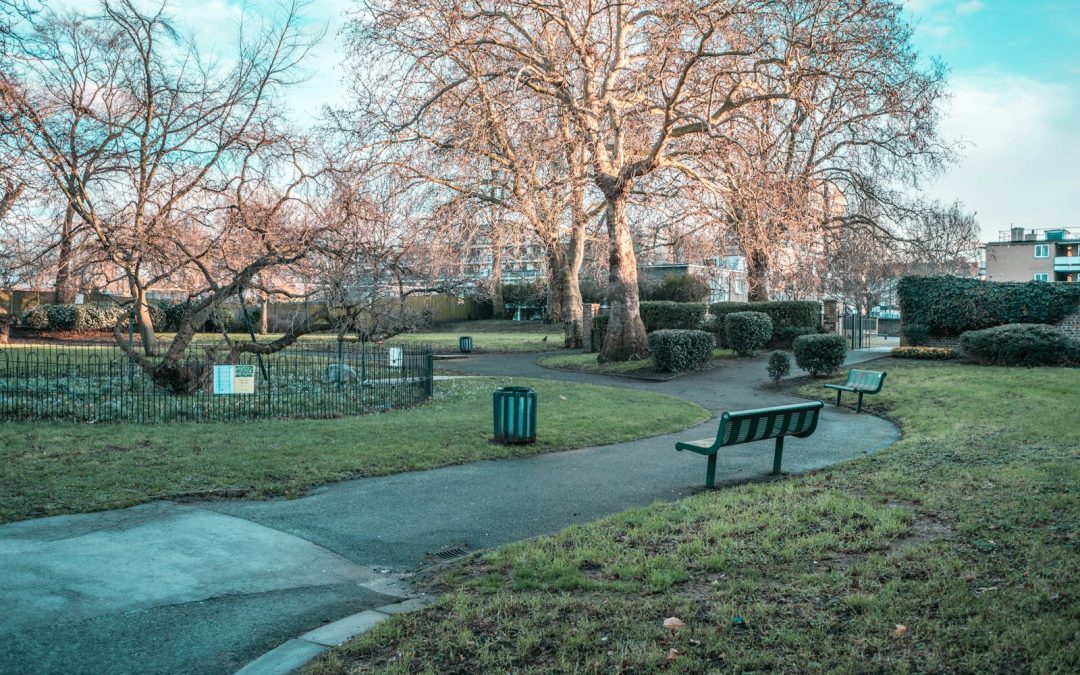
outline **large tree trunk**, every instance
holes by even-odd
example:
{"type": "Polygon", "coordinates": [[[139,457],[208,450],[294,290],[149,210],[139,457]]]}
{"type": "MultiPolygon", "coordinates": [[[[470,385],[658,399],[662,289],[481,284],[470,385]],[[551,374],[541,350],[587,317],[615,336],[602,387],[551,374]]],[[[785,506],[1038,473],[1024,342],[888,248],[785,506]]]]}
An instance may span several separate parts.
{"type": "Polygon", "coordinates": [[[74,302],[75,294],[71,278],[72,254],[72,241],[75,210],[69,205],[65,210],[60,239],[58,260],[54,286],[54,302],[61,304],[74,302]]]}
{"type": "Polygon", "coordinates": [[[548,278],[546,286],[546,293],[547,305],[545,315],[546,323],[562,323],[565,309],[563,296],[565,277],[565,259],[559,248],[561,244],[557,241],[547,243],[548,278]]]}
{"type": "Polygon", "coordinates": [[[11,324],[11,317],[5,314],[6,315],[0,315],[0,345],[8,344],[11,324]]]}
{"type": "Polygon", "coordinates": [[[157,352],[157,340],[150,313],[145,289],[133,278],[129,278],[129,288],[132,296],[144,353],[147,356],[155,356],[157,352]]]}
{"type": "Polygon", "coordinates": [[[262,299],[260,320],[259,333],[266,336],[269,332],[269,317],[270,305],[268,295],[263,295],[262,299]]]}
{"type": "Polygon", "coordinates": [[[768,286],[769,264],[768,254],[762,252],[752,252],[747,257],[748,300],[752,302],[763,302],[769,300],[769,290],[768,286]]]}
{"type": "Polygon", "coordinates": [[[574,182],[571,206],[571,227],[569,247],[565,256],[565,270],[563,280],[563,306],[564,348],[581,348],[584,344],[583,309],[579,277],[584,258],[585,231],[587,223],[587,215],[585,209],[585,191],[584,176],[578,176],[574,182]]]}
{"type": "Polygon", "coordinates": [[[626,194],[624,190],[616,194],[607,196],[606,218],[609,237],[609,282],[612,306],[603,348],[598,358],[602,361],[624,361],[647,356],[645,328],[640,316],[636,263],[636,256],[626,214],[626,194]]]}

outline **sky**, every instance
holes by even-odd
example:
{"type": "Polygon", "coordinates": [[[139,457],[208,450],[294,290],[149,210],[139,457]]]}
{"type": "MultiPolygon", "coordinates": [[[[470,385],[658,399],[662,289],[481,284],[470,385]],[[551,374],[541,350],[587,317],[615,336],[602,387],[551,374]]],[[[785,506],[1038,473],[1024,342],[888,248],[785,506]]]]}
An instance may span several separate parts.
{"type": "MultiPolygon", "coordinates": [[[[961,145],[957,162],[943,175],[924,182],[920,192],[926,197],[944,202],[961,201],[967,210],[976,212],[985,240],[993,240],[1011,225],[1033,228],[1066,227],[1080,229],[1080,0],[903,0],[906,16],[915,28],[915,45],[923,56],[941,58],[948,67],[951,98],[945,107],[941,130],[945,139],[961,145]]],[[[306,62],[310,77],[289,100],[290,107],[299,122],[313,119],[324,105],[339,105],[345,100],[340,63],[346,49],[339,33],[355,0],[310,0],[304,11],[309,31],[326,33],[306,62]]],[[[168,0],[168,11],[179,25],[193,32],[203,49],[219,49],[225,56],[240,19],[281,7],[277,0],[168,0]]],[[[92,0],[48,0],[52,7],[89,5],[92,0]]]]}

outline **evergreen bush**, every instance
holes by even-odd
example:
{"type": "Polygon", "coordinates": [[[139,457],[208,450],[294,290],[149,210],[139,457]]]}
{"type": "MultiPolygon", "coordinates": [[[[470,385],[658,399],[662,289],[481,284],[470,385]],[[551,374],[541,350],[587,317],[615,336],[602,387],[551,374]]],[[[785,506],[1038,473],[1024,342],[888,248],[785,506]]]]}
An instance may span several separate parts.
{"type": "Polygon", "coordinates": [[[713,335],[705,331],[669,329],[656,331],[647,335],[647,345],[656,369],[665,372],[683,372],[696,369],[708,364],[715,344],[713,335]]]}
{"type": "Polygon", "coordinates": [[[769,316],[760,312],[748,312],[728,313],[724,318],[725,345],[740,355],[749,355],[758,350],[763,349],[772,336],[773,324],[769,316]]]}
{"type": "Polygon", "coordinates": [[[1010,324],[977,331],[970,331],[960,335],[960,345],[964,355],[979,363],[986,365],[1017,366],[1049,366],[1080,365],[1080,340],[1072,338],[1058,328],[1041,324],[1010,324]]]}
{"type": "Polygon", "coordinates": [[[790,358],[786,352],[777,350],[772,352],[769,357],[767,371],[775,386],[779,386],[780,380],[790,374],[791,367],[790,358]]]}
{"type": "Polygon", "coordinates": [[[796,364],[802,369],[816,376],[830,374],[838,371],[843,364],[846,354],[846,342],[842,336],[834,334],[821,334],[819,335],[806,335],[795,338],[793,342],[793,347],[796,364]]]}
{"type": "Polygon", "coordinates": [[[904,324],[925,324],[931,336],[956,336],[968,331],[979,330],[1005,324],[1056,324],[1073,311],[1080,302],[1080,284],[1053,284],[1042,282],[993,282],[976,279],[947,276],[910,276],[898,281],[897,292],[904,324]]]}
{"type": "Polygon", "coordinates": [[[706,311],[706,305],[702,303],[662,301],[648,301],[640,303],[640,314],[647,333],[661,330],[699,330],[706,311]]]}

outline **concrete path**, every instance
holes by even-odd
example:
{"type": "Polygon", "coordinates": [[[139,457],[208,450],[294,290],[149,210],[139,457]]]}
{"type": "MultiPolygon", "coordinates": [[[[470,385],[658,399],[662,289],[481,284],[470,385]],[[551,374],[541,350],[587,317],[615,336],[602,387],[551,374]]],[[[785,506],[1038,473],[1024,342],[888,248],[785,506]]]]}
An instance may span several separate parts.
{"type": "MultiPolygon", "coordinates": [[[[698,492],[704,483],[705,459],[673,450],[675,441],[714,435],[715,419],[683,432],[616,445],[345,482],[318,488],[302,499],[181,504],[162,502],[119,511],[48,518],[0,525],[0,673],[230,673],[274,646],[344,616],[389,604],[406,595],[407,576],[437,560],[436,554],[452,547],[473,551],[554,531],[628,508],[698,492]]],[[[485,375],[541,377],[644,389],[692,400],[713,412],[791,402],[790,397],[755,387],[766,380],[764,360],[732,361],[718,369],[666,382],[645,382],[547,370],[535,365],[536,355],[476,356],[446,366],[485,375]]],[[[899,438],[896,428],[881,419],[828,407],[814,437],[790,440],[785,448],[784,471],[805,472],[885,447],[899,438]]],[[[771,467],[771,442],[736,447],[718,460],[717,479],[735,483],[763,478],[771,467]]],[[[853,351],[849,363],[882,355],[853,351]]]]}

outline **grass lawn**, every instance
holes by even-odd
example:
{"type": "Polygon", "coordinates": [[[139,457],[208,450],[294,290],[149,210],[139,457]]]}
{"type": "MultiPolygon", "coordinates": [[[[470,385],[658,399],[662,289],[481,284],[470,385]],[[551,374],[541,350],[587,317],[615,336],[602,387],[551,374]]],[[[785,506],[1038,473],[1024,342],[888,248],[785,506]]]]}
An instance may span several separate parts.
{"type": "MultiPolygon", "coordinates": [[[[888,414],[903,426],[904,440],[871,456],[808,475],[727,489],[630,511],[551,536],[505,546],[445,572],[432,583],[447,594],[428,611],[396,617],[320,659],[308,672],[681,672],[732,671],[871,672],[1079,672],[1080,668],[1080,435],[1076,369],[1011,369],[888,360],[873,364],[890,374],[882,394],[867,398],[866,409],[888,414]],[[681,619],[682,629],[664,629],[667,616],[681,619]]],[[[821,396],[820,382],[805,386],[806,394],[821,396]]]]}
{"type": "MultiPolygon", "coordinates": [[[[459,353],[459,337],[468,335],[474,338],[473,351],[483,353],[518,353],[552,351],[563,348],[563,329],[561,324],[548,324],[537,321],[478,320],[435,325],[418,332],[398,335],[388,340],[387,344],[404,343],[418,343],[432,346],[437,353],[459,353]]],[[[299,341],[332,341],[336,339],[336,333],[315,333],[300,337],[299,341]]],[[[219,342],[222,336],[216,333],[200,333],[195,336],[194,342],[219,342]]],[[[112,336],[101,332],[87,337],[112,344],[112,336]]],[[[259,342],[269,342],[282,336],[278,334],[256,335],[259,342]]],[[[159,333],[158,337],[163,341],[173,340],[175,333],[159,333]]],[[[247,334],[242,332],[232,332],[233,337],[240,340],[247,339],[247,334]]],[[[77,336],[84,339],[88,336],[77,336]]]]}
{"type": "Polygon", "coordinates": [[[631,390],[516,378],[473,378],[437,382],[434,399],[423,407],[364,416],[322,420],[282,420],[255,422],[157,425],[114,424],[0,423],[0,523],[45,515],[118,508],[169,496],[299,496],[314,485],[361,476],[373,476],[501,457],[532,454],[610,443],[674,431],[696,424],[709,416],[703,408],[674,398],[631,390]],[[538,438],[536,444],[504,446],[492,443],[491,394],[496,387],[511,384],[532,386],[538,393],[538,438]]]}
{"type": "Polygon", "coordinates": [[[550,351],[564,348],[562,324],[548,324],[533,321],[481,320],[437,325],[420,332],[399,335],[388,340],[388,344],[410,342],[431,345],[437,353],[459,353],[459,337],[467,335],[473,337],[473,351],[481,353],[521,353],[550,351]]]}
{"type": "MultiPolygon", "coordinates": [[[[599,374],[614,375],[672,375],[668,373],[661,373],[655,370],[651,358],[621,362],[598,363],[596,353],[582,353],[578,354],[556,355],[543,358],[538,361],[538,365],[550,368],[579,371],[599,374]]],[[[734,351],[725,349],[714,349],[712,358],[717,359],[734,357],[734,351]]]]}

